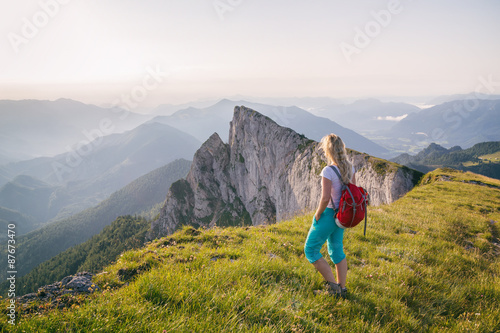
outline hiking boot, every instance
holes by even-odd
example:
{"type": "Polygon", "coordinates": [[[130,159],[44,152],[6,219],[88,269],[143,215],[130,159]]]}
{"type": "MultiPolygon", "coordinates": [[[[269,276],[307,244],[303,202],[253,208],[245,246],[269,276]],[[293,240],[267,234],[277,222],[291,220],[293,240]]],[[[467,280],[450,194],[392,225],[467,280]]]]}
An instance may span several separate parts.
{"type": "Polygon", "coordinates": [[[340,297],[342,297],[344,299],[348,298],[347,297],[348,292],[347,287],[343,287],[345,288],[341,288],[340,297]]]}
{"type": "Polygon", "coordinates": [[[326,282],[326,288],[329,294],[336,296],[341,294],[341,285],[333,282],[326,282]]]}
{"type": "Polygon", "coordinates": [[[321,294],[328,294],[335,297],[340,297],[344,299],[347,297],[347,288],[341,288],[340,284],[339,284],[332,282],[325,282],[325,284],[326,290],[315,290],[314,292],[316,295],[321,294]]]}

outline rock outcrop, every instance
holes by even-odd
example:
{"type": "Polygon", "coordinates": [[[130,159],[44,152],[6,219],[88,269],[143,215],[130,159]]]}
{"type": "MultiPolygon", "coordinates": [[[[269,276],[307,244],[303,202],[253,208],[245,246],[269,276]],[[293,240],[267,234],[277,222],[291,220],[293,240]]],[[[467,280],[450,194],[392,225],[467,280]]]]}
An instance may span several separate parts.
{"type": "MultiPolygon", "coordinates": [[[[198,227],[269,224],[289,218],[299,213],[315,209],[321,194],[320,173],[326,162],[317,142],[310,140],[288,128],[281,127],[269,118],[251,109],[242,106],[235,107],[233,119],[230,124],[229,143],[225,144],[215,132],[195,154],[190,172],[185,180],[180,180],[171,186],[159,218],[153,222],[147,238],[152,239],[173,233],[180,225],[192,225],[198,227]]],[[[422,174],[405,167],[350,150],[351,159],[357,171],[357,184],[366,188],[371,195],[371,204],[376,205],[393,202],[410,190],[422,174]]]]}
{"type": "Polygon", "coordinates": [[[36,293],[30,293],[16,298],[16,302],[22,305],[22,311],[28,313],[36,312],[42,309],[63,308],[68,308],[74,304],[78,304],[82,301],[76,296],[83,294],[88,294],[100,290],[100,288],[92,282],[93,274],[88,272],[81,272],[74,275],[64,277],[61,281],[48,285],[39,288],[36,293]]]}

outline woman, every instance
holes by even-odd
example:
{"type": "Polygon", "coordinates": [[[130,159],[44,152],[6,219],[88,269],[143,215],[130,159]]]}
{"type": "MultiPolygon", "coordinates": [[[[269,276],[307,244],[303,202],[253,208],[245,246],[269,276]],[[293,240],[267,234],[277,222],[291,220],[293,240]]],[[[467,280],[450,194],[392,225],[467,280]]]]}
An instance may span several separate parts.
{"type": "Polygon", "coordinates": [[[330,134],[322,138],[321,143],[321,147],[328,161],[329,166],[324,167],[321,173],[322,179],[322,196],[305,243],[305,254],[307,259],[321,274],[326,281],[326,286],[329,293],[335,296],[340,296],[344,298],[347,296],[346,280],[347,276],[347,264],[346,257],[343,250],[343,239],[344,229],[338,227],[334,220],[336,215],[336,207],[338,207],[341,195],[342,182],[346,184],[350,182],[355,184],[355,172],[353,167],[347,156],[345,146],[341,138],[334,134],[330,134]],[[321,248],[326,241],[331,260],[335,263],[337,280],[335,278],[330,266],[320,253],[321,248]],[[343,180],[339,179],[332,167],[337,168],[343,180]]]}

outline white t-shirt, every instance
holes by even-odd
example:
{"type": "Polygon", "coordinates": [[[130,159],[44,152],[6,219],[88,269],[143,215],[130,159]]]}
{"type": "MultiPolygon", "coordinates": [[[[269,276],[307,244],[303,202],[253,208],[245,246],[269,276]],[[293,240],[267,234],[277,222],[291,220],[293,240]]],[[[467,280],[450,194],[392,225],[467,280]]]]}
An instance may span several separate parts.
{"type": "MultiPolygon", "coordinates": [[[[331,196],[335,204],[335,207],[332,207],[332,203],[330,199],[327,207],[334,209],[339,206],[340,199],[341,195],[342,183],[340,179],[338,177],[334,170],[332,170],[331,166],[326,166],[321,172],[321,176],[326,178],[332,181],[332,185],[331,196]]],[[[340,171],[337,166],[332,166],[334,167],[340,172],[340,171]]],[[[354,165],[352,168],[354,174],[355,172],[354,165]]]]}

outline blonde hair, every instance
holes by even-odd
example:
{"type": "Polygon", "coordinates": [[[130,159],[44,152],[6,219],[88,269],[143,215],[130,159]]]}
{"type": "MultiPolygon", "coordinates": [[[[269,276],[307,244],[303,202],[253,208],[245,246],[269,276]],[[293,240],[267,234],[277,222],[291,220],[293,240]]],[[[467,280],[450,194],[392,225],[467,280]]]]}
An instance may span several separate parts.
{"type": "Polygon", "coordinates": [[[353,175],[352,164],[348,158],[346,150],[345,145],[340,137],[332,133],[323,137],[321,140],[321,147],[329,163],[337,164],[343,181],[347,185],[351,180],[353,175]]]}

